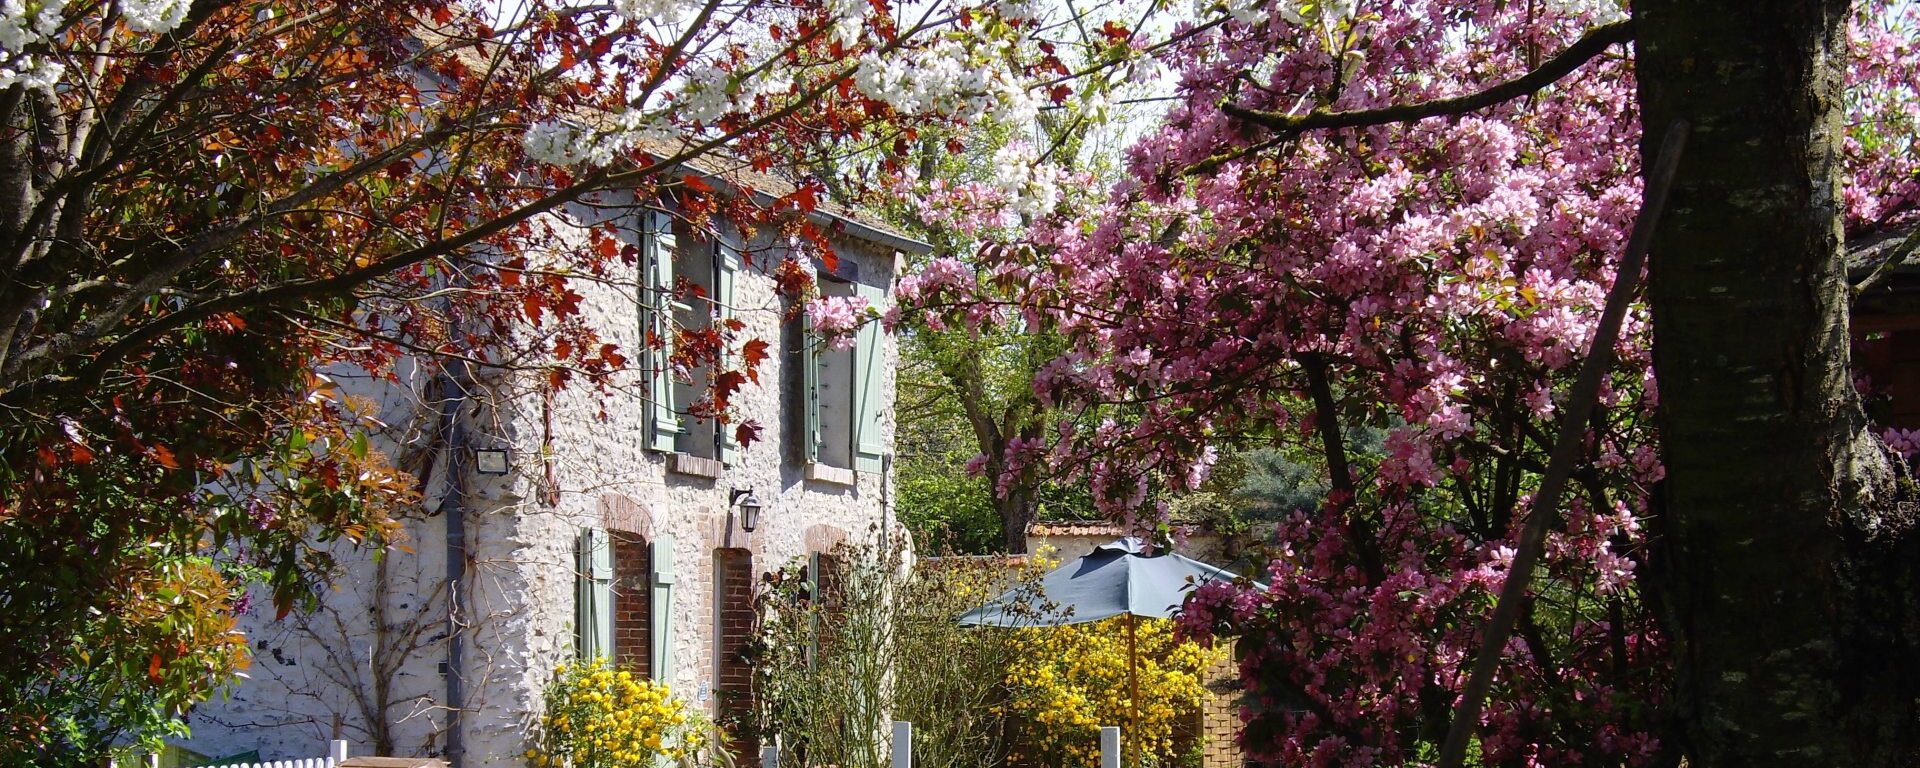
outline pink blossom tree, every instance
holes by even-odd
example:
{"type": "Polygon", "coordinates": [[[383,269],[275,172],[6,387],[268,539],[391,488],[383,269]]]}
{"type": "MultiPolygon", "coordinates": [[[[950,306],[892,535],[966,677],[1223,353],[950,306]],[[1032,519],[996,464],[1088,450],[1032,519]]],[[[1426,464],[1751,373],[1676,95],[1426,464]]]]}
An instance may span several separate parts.
{"type": "MultiPolygon", "coordinates": [[[[1030,446],[1007,461],[1043,461],[1081,473],[1109,514],[1133,518],[1156,486],[1193,489],[1205,480],[1216,446],[1253,440],[1291,443],[1317,452],[1331,489],[1319,509],[1280,524],[1264,590],[1211,585],[1190,602],[1183,624],[1197,636],[1240,636],[1248,698],[1243,744],[1254,759],[1286,765],[1395,765],[1433,761],[1480,638],[1481,625],[1513,559],[1518,512],[1536,488],[1573,372],[1586,351],[1640,198],[1641,94],[1631,50],[1632,24],[1614,3],[1411,2],[1232,5],[1229,20],[1161,53],[1181,77],[1181,103],[1128,156],[1130,176],[1097,208],[1061,211],[1032,228],[1024,247],[991,250],[991,284],[949,271],[929,272],[915,288],[920,310],[947,322],[1016,323],[1065,335],[1071,350],[1039,371],[1035,391],[1060,408],[1116,414],[1089,430],[1064,423],[1045,448],[1030,446]],[[1354,451],[1344,425],[1387,430],[1382,453],[1354,451]]],[[[1669,564],[1650,542],[1667,523],[1656,493],[1665,474],[1654,426],[1664,415],[1653,376],[1649,311],[1630,312],[1572,488],[1479,725],[1478,758],[1487,765],[1673,764],[1680,755],[1671,703],[1673,629],[1663,622],[1669,564]]],[[[1848,225],[1858,232],[1910,222],[1916,205],[1912,143],[1916,49],[1884,8],[1867,8],[1855,24],[1853,126],[1846,148],[1848,225]]]]}

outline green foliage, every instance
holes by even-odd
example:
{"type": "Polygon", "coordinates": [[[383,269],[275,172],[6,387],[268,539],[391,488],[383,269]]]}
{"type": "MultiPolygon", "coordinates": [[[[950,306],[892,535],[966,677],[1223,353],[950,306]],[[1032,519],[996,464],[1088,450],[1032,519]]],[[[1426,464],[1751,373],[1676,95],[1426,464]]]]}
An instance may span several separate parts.
{"type": "Polygon", "coordinates": [[[838,547],[829,561],[836,563],[824,579],[814,579],[800,562],[771,574],[759,601],[762,623],[752,651],[759,711],[754,728],[764,741],[776,735],[783,741],[785,765],[878,768],[889,761],[887,721],[908,720],[915,725],[914,763],[925,768],[981,768],[1001,762],[1001,716],[994,710],[1004,692],[996,682],[1010,657],[1015,639],[1011,633],[960,628],[953,619],[1003,588],[1007,579],[997,563],[921,564],[904,572],[905,543],[891,540],[876,545],[838,547]]]}
{"type": "Polygon", "coordinates": [[[1329,490],[1324,467],[1302,460],[1281,448],[1261,448],[1240,455],[1247,468],[1234,495],[1246,501],[1246,509],[1251,517],[1268,520],[1281,518],[1293,512],[1317,508],[1329,490]]]}
{"type": "MultiPolygon", "coordinates": [[[[0,605],[0,643],[11,650],[13,662],[0,666],[0,766],[98,762],[116,742],[131,738],[152,750],[161,736],[182,733],[181,717],[246,665],[246,645],[232,627],[249,602],[245,586],[262,583],[279,613],[313,600],[313,579],[331,567],[323,543],[344,538],[383,544],[394,530],[389,512],[413,499],[412,484],[367,445],[354,405],[341,400],[331,383],[255,357],[253,401],[216,411],[200,403],[148,403],[146,407],[102,411],[77,407],[63,415],[8,413],[0,439],[0,605]]],[[[210,334],[199,339],[207,353],[223,355],[224,335],[210,334]]]]}
{"type": "Polygon", "coordinates": [[[920,454],[902,458],[897,467],[896,494],[900,520],[912,533],[916,547],[922,552],[947,552],[981,554],[997,551],[1003,546],[1001,523],[985,479],[966,475],[963,466],[972,455],[960,456],[957,451],[939,454],[920,454]]]}
{"type": "Polygon", "coordinates": [[[1056,425],[1062,415],[1042,405],[1033,395],[1032,372],[1061,353],[1057,337],[1000,330],[979,334],[918,328],[903,335],[897,446],[900,514],[921,553],[952,552],[970,554],[1005,552],[1006,508],[1020,505],[1031,519],[1081,519],[1091,512],[1091,500],[1085,488],[1054,481],[1040,466],[1017,472],[1010,488],[1019,500],[996,499],[994,478],[987,472],[969,474],[966,467],[980,455],[999,456],[1011,438],[1033,438],[1056,425]]]}

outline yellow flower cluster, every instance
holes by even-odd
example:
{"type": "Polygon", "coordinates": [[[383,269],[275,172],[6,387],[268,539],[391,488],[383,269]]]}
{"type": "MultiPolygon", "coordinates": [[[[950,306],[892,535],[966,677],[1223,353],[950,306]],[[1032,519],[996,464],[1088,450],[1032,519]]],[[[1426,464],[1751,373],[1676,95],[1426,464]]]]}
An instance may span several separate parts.
{"type": "Polygon", "coordinates": [[[633,766],[652,767],[660,755],[678,761],[706,745],[707,734],[700,715],[672,696],[667,685],[634,676],[630,671],[613,669],[603,657],[589,662],[555,667],[555,678],[546,691],[546,706],[536,747],[528,751],[529,763],[536,768],[567,766],[574,768],[619,768],[633,766]]]}
{"type": "Polygon", "coordinates": [[[1019,630],[1018,654],[1007,670],[1011,712],[1025,722],[1022,762],[1065,768],[1089,768],[1099,765],[1098,732],[1101,726],[1122,726],[1131,751],[1143,756],[1172,757],[1174,724],[1181,718],[1192,716],[1207,695],[1200,675],[1224,653],[1223,649],[1207,650],[1192,642],[1175,642],[1171,620],[1135,618],[1136,682],[1140,700],[1136,709],[1129,697],[1129,650],[1124,617],[1080,625],[1019,630]]]}

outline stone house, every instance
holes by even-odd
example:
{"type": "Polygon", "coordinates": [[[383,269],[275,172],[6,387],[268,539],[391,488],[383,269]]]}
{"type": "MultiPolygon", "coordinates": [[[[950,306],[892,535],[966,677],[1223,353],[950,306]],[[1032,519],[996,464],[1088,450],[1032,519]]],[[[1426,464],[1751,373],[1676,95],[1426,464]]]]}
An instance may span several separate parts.
{"type": "MultiPolygon", "coordinates": [[[[583,316],[622,350],[645,350],[644,332],[733,318],[776,351],[733,402],[764,427],[760,441],[741,447],[710,421],[687,417],[707,372],[669,370],[664,354],[651,351],[606,386],[551,387],[543,374],[466,366],[450,372],[412,360],[390,381],[333,370],[344,391],[375,400],[387,429],[377,443],[421,480],[422,502],[403,519],[406,545],[383,556],[344,544],[331,547],[339,575],[319,594],[319,609],[276,618],[268,607],[242,619],[256,659],[243,684],[194,711],[183,747],[212,757],[257,750],[264,760],[322,755],[329,738],[347,739],[354,753],[443,758],[456,768],[524,764],[528,732],[556,663],[602,654],[660,681],[719,720],[739,714],[748,701],[750,676],[739,654],[753,623],[752,591],[760,573],[795,562],[819,561],[839,543],[896,530],[891,493],[895,340],[869,323],[848,350],[832,350],[803,328],[765,270],[788,253],[783,241],[741,242],[736,231],[692,232],[669,201],[608,194],[542,222],[564,232],[612,224],[640,254],[634,276],[579,284],[583,316]],[[701,286],[694,299],[670,290],[687,282],[701,286]],[[749,497],[760,506],[757,522],[744,519],[749,497]]],[[[822,293],[887,302],[907,253],[928,247],[831,205],[811,215],[831,235],[838,269],[815,262],[822,293]]],[[[712,184],[742,194],[782,195],[788,187],[776,178],[732,172],[712,184]]]]}

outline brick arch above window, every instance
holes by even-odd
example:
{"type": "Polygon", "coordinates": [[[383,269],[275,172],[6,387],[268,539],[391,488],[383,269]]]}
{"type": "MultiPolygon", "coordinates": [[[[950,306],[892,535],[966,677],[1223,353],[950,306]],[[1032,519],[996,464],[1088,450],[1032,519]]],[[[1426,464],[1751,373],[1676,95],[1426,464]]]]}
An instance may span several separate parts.
{"type": "Polygon", "coordinates": [[[627,533],[650,539],[654,536],[652,516],[650,506],[621,494],[608,493],[600,495],[599,508],[604,526],[607,530],[627,533]]]}

